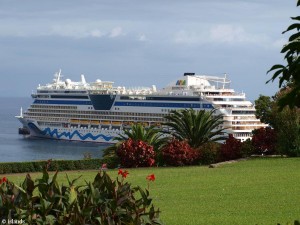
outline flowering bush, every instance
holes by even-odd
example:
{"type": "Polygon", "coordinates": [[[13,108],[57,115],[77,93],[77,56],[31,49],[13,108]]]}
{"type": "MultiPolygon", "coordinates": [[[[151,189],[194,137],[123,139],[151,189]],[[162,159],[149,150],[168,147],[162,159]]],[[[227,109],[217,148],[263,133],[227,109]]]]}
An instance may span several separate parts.
{"type": "Polygon", "coordinates": [[[129,139],[123,142],[116,151],[117,154],[120,159],[121,164],[122,166],[127,168],[134,167],[150,167],[154,165],[155,163],[155,152],[152,146],[144,142],[139,140],[135,141],[129,138],[129,139]]]}
{"type": "Polygon", "coordinates": [[[265,127],[267,128],[263,128],[257,129],[253,131],[252,144],[256,153],[261,154],[272,154],[275,152],[276,142],[276,135],[275,130],[269,127],[265,127]]]}
{"type": "Polygon", "coordinates": [[[241,158],[241,154],[242,142],[239,140],[235,138],[234,138],[232,134],[230,134],[228,139],[226,140],[224,144],[222,144],[220,149],[219,156],[219,161],[223,161],[232,160],[236,159],[241,158]]]}
{"type": "Polygon", "coordinates": [[[0,185],[0,221],[17,220],[26,221],[27,224],[54,224],[58,225],[73,224],[100,224],[104,225],[121,224],[159,225],[162,224],[159,219],[159,210],[155,209],[149,196],[149,190],[144,190],[138,186],[133,187],[123,179],[129,174],[127,171],[119,171],[122,179],[112,180],[106,173],[101,170],[95,177],[93,182],[88,182],[84,185],[76,186],[76,179],[71,181],[68,179],[68,186],[60,186],[57,181],[57,171],[51,179],[46,169],[44,169],[42,178],[38,179],[34,182],[28,174],[20,187],[4,179],[5,182],[0,185]]]}
{"type": "Polygon", "coordinates": [[[163,147],[161,154],[164,161],[167,165],[176,166],[191,165],[196,163],[199,158],[199,154],[197,151],[190,147],[188,143],[184,141],[180,141],[175,139],[172,139],[167,145],[163,147]]]}

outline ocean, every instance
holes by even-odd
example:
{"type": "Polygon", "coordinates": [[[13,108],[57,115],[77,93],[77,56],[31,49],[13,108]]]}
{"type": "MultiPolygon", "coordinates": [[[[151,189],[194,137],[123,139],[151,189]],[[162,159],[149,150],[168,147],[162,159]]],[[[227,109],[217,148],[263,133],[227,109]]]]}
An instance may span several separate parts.
{"type": "Polygon", "coordinates": [[[89,154],[93,158],[102,158],[103,149],[107,147],[107,144],[100,144],[77,142],[61,141],[45,139],[28,138],[18,134],[18,128],[23,126],[22,125],[15,116],[20,115],[20,108],[22,107],[24,112],[32,102],[32,98],[18,97],[0,97],[0,162],[9,162],[32,161],[54,159],[82,159],[89,154]]]}

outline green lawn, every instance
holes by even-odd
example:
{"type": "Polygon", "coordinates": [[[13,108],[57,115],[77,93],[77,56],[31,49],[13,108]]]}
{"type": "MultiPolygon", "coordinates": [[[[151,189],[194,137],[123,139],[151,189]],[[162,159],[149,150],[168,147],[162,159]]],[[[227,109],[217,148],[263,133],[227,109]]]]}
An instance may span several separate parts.
{"type": "MultiPolygon", "coordinates": [[[[217,225],[249,225],[254,224],[264,225],[281,223],[282,225],[300,218],[300,158],[287,158],[283,159],[258,159],[229,164],[217,168],[199,167],[163,168],[129,169],[129,177],[126,179],[134,185],[139,185],[143,187],[147,187],[147,182],[145,178],[148,174],[153,173],[156,175],[156,181],[150,184],[150,192],[153,198],[153,202],[155,206],[160,208],[162,212],[161,219],[168,225],[194,225],[203,224],[208,225],[212,224],[217,225]]],[[[84,177],[79,181],[92,180],[96,174],[96,171],[76,171],[74,172],[67,172],[70,178],[74,178],[80,175],[84,177]]],[[[25,175],[13,175],[8,174],[7,178],[18,183],[24,179],[25,175]]],[[[61,182],[65,182],[65,172],[61,172],[59,178],[61,182]]],[[[117,170],[108,171],[112,177],[117,177],[117,170]]],[[[33,178],[39,176],[39,174],[32,174],[33,178]]]]}

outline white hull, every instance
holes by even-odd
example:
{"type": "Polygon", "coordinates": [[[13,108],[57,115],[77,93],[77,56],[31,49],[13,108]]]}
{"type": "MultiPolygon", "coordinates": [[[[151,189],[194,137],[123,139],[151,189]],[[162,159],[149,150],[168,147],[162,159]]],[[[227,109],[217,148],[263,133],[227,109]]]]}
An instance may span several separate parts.
{"type": "Polygon", "coordinates": [[[117,143],[113,138],[119,136],[119,134],[123,134],[124,132],[120,130],[104,129],[86,129],[62,128],[50,127],[42,126],[38,126],[36,121],[28,120],[19,117],[20,122],[30,131],[30,136],[35,137],[41,138],[61,140],[74,141],[102,143],[117,143]]]}

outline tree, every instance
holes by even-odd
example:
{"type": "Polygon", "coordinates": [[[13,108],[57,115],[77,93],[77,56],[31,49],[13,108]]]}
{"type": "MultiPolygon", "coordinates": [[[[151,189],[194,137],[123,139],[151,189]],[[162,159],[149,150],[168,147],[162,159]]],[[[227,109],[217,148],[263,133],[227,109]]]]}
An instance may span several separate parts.
{"type": "Polygon", "coordinates": [[[271,125],[271,126],[274,125],[274,119],[272,114],[272,110],[274,106],[274,101],[268,96],[260,95],[258,99],[256,100],[255,101],[255,107],[256,111],[255,114],[257,118],[261,120],[261,122],[271,125]]]}
{"type": "Polygon", "coordinates": [[[126,141],[124,140],[130,139],[138,141],[142,141],[148,144],[153,146],[155,150],[157,150],[163,146],[165,142],[165,138],[162,137],[163,133],[158,129],[153,126],[146,128],[140,124],[135,124],[129,129],[124,131],[124,136],[123,134],[119,134],[119,136],[114,138],[114,140],[121,142],[126,141]]]}
{"type": "Polygon", "coordinates": [[[271,154],[275,153],[276,144],[277,138],[275,130],[269,127],[267,127],[258,129],[252,131],[253,134],[252,139],[252,144],[256,153],[261,154],[271,154]]]}
{"type": "Polygon", "coordinates": [[[226,139],[223,134],[223,133],[226,128],[220,128],[223,122],[221,114],[217,115],[213,115],[216,110],[208,111],[204,110],[196,111],[192,109],[187,109],[179,111],[173,111],[168,115],[164,117],[169,121],[163,124],[166,125],[170,128],[167,132],[173,136],[177,139],[181,141],[186,140],[189,145],[193,148],[198,148],[202,145],[208,142],[212,141],[212,142],[226,139]]]}
{"type": "Polygon", "coordinates": [[[276,128],[275,130],[277,134],[277,148],[278,152],[282,154],[286,154],[290,156],[300,156],[300,137],[299,133],[300,127],[300,113],[299,109],[291,109],[287,107],[285,107],[281,112],[276,114],[276,128]]]}
{"type": "Polygon", "coordinates": [[[288,90],[285,88],[277,92],[275,96],[271,98],[267,96],[260,96],[258,100],[255,101],[256,105],[257,112],[257,116],[264,122],[269,124],[274,130],[276,134],[276,152],[283,154],[286,154],[290,156],[295,156],[300,155],[300,138],[299,134],[300,128],[300,109],[287,107],[287,106],[279,110],[278,102],[285,97],[288,90]]]}
{"type": "MultiPolygon", "coordinates": [[[[290,18],[297,23],[290,25],[284,33],[294,30],[297,30],[290,37],[288,43],[282,47],[281,53],[285,54],[284,58],[288,63],[285,65],[277,64],[271,67],[268,73],[272,71],[274,73],[271,79],[266,82],[273,81],[279,77],[279,88],[289,87],[289,90],[283,98],[281,98],[279,102],[280,110],[282,110],[284,106],[288,106],[291,108],[295,107],[300,107],[300,56],[299,58],[300,50],[300,25],[299,20],[300,22],[300,16],[295,17],[290,18]]],[[[300,6],[300,0],[297,0],[297,6],[300,6]]]]}

